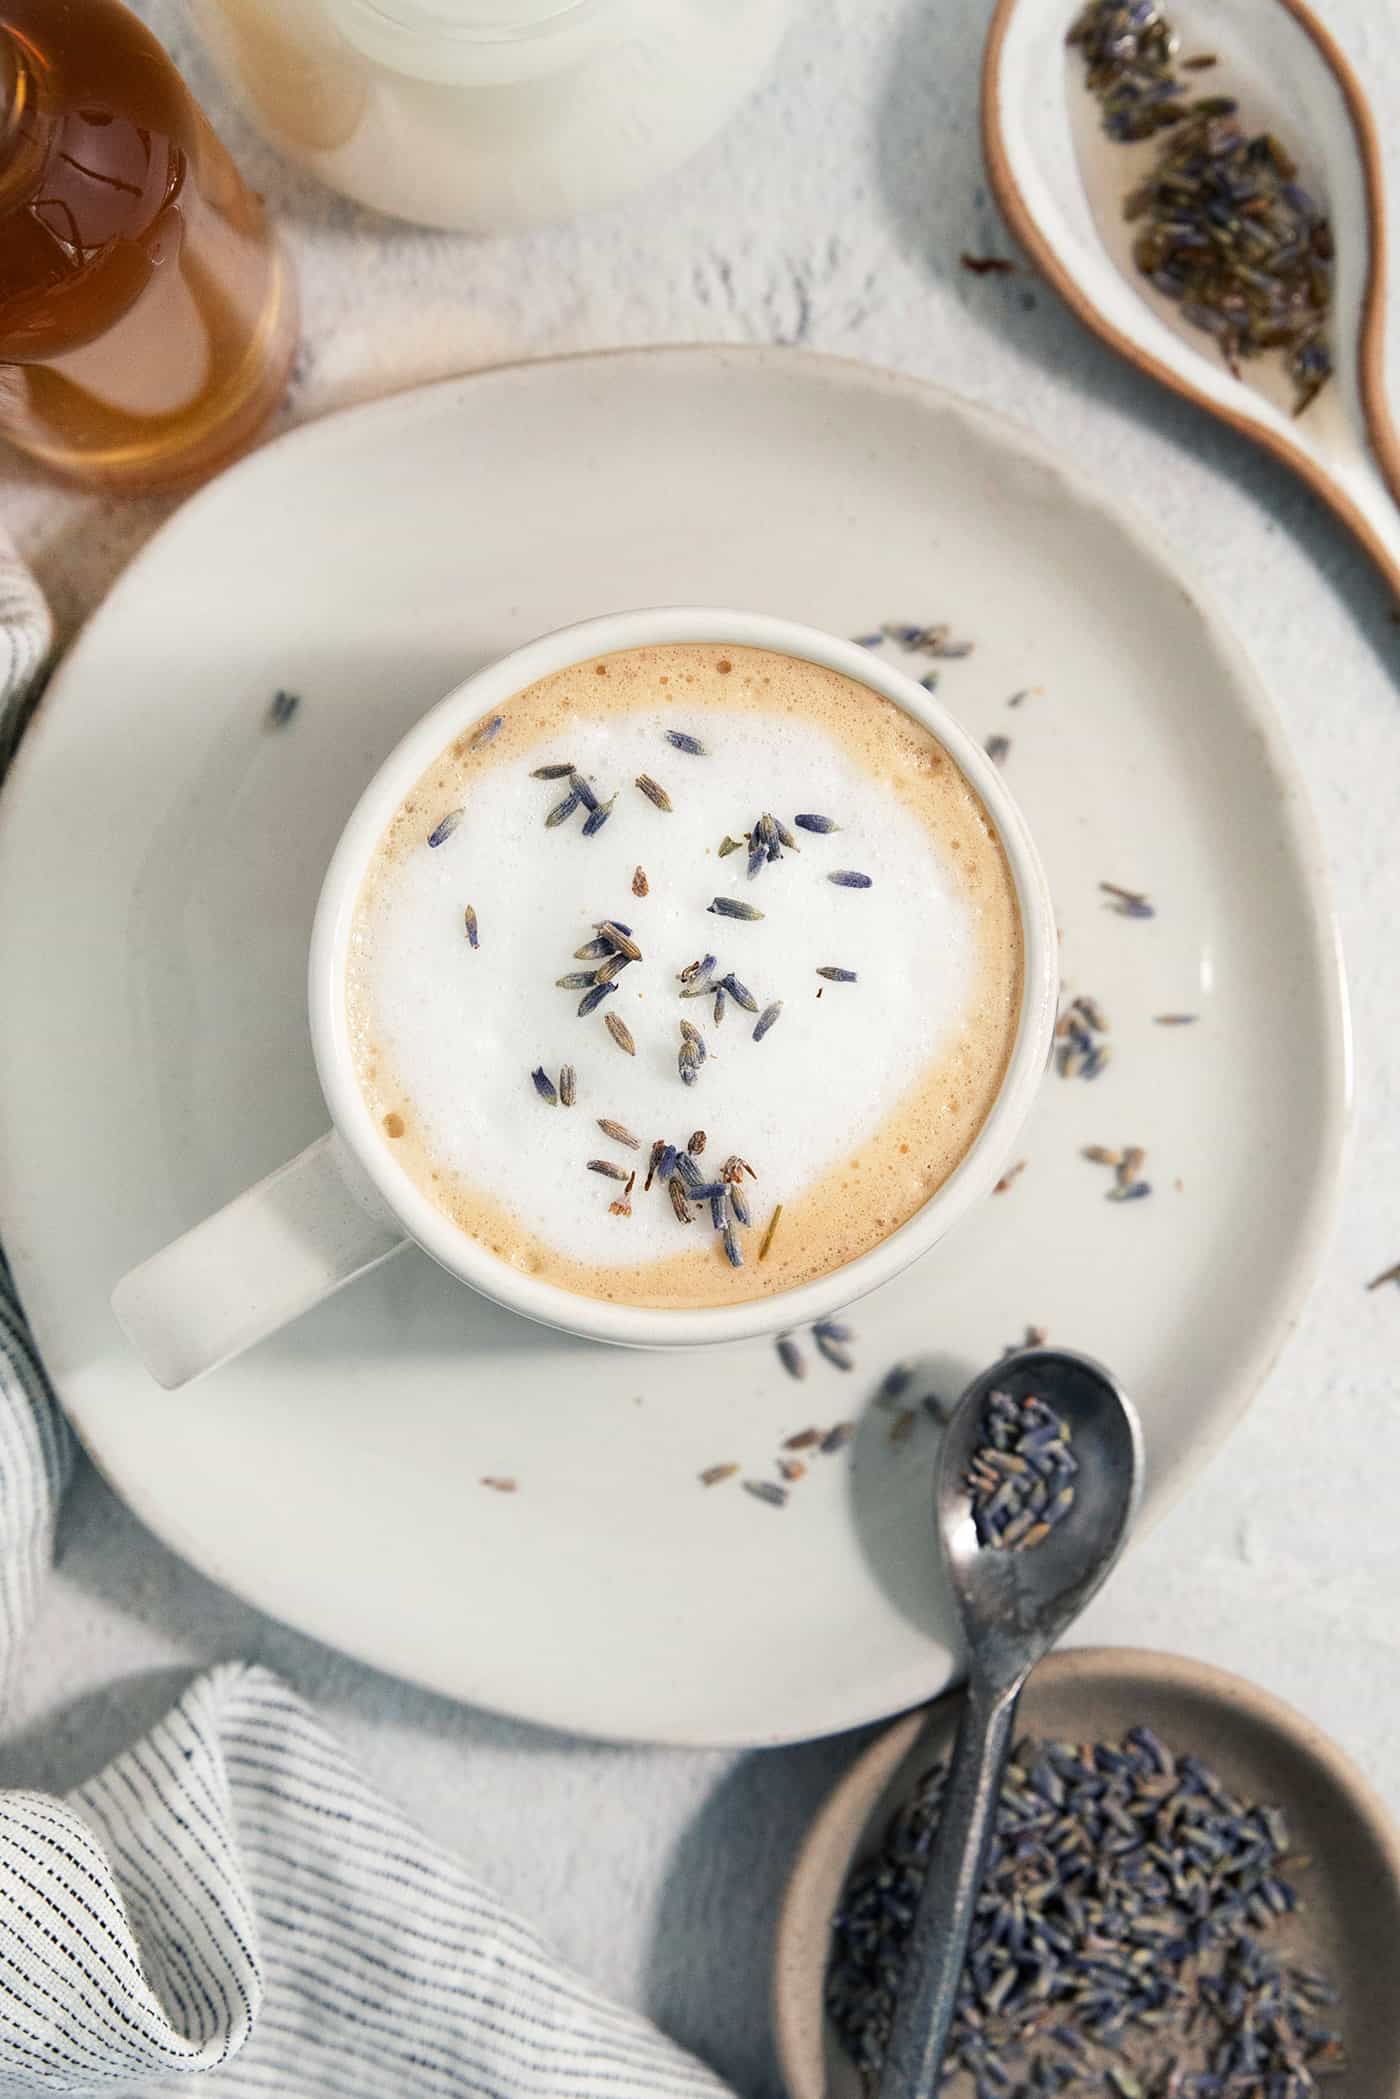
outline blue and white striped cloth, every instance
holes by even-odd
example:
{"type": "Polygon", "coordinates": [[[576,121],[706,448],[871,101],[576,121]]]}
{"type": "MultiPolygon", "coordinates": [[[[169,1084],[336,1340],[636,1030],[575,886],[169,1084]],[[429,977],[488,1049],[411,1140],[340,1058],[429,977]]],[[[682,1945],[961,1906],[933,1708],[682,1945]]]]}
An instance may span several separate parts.
{"type": "MultiPolygon", "coordinates": [[[[155,1731],[68,1797],[0,1791],[0,2095],[206,2093],[216,2099],[596,2099],[723,2099],[725,2087],[638,2016],[614,2007],[563,1966],[462,1867],[373,1792],[307,1708],[270,1673],[234,1664],[199,1678],[155,1731]]],[[[0,1260],[0,1686],[15,1666],[52,1547],[55,1516],[68,1471],[70,1441],[0,1260]]],[[[47,648],[47,612],[0,533],[0,738],[47,648]]]]}

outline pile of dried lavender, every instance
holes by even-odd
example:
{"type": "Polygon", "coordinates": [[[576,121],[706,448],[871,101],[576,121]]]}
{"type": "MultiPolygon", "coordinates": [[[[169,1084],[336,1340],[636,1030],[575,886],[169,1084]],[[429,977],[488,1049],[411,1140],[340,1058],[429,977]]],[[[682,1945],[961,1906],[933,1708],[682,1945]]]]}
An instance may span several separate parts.
{"type": "MultiPolygon", "coordinates": [[[[1103,2092],[1117,2099],[1313,2099],[1318,2077],[1345,2066],[1341,2042],[1323,2017],[1335,1995],[1324,1978],[1281,1960],[1262,1939],[1298,1902],[1282,1872],[1291,1844],[1281,1811],[1240,1801],[1196,1757],[1175,1754],[1146,1727],[1137,1727],[1117,1744],[1021,1743],[1006,1771],[993,1846],[945,2061],[945,2075],[967,2072],[978,2099],[1043,2099],[1043,2094],[1103,2092]],[[1128,2044],[1146,2068],[1131,2072],[1123,2059],[1128,2044]]],[[[888,2043],[903,1958],[940,1812],[946,1765],[928,1772],[909,1805],[894,1817],[879,1852],[854,1874],[835,1922],[825,2004],[842,2044],[873,2091],[888,2043]]]]}
{"type": "Polygon", "coordinates": [[[1068,1515],[1073,1507],[1078,1463],[1070,1448],[1072,1429],[1046,1402],[1032,1395],[1019,1399],[1001,1390],[989,1395],[982,1425],[982,1439],[972,1457],[967,1482],[979,1545],[985,1549],[1020,1550],[1039,1546],[1068,1515]]]}
{"type": "MultiPolygon", "coordinates": [[[[1303,412],[1333,369],[1325,335],[1332,297],[1333,240],[1327,217],[1297,181],[1298,167],[1273,134],[1246,134],[1234,99],[1217,95],[1192,100],[1176,72],[1177,39],[1157,0],[1089,0],[1069,34],[1086,62],[1088,86],[1100,102],[1104,130],[1126,144],[1168,133],[1151,174],[1125,199],[1125,217],[1148,221],[1134,243],[1135,264],[1161,294],[1179,303],[1183,319],[1212,335],[1230,369],[1238,375],[1240,360],[1279,350],[1296,391],[1294,414],[1303,412]]],[[[1183,61],[1182,71],[1213,65],[1211,53],[1183,61]]]]}

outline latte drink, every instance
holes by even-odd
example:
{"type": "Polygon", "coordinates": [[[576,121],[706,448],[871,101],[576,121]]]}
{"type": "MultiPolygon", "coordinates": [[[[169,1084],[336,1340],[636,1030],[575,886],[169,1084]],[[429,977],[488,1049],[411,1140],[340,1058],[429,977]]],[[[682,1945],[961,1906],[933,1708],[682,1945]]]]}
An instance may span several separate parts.
{"type": "Polygon", "coordinates": [[[392,1157],[449,1220],[513,1269],[587,1297],[649,1308],[715,1306],[765,1296],[817,1279],[874,1247],[912,1217],[960,1166],[998,1095],[1017,1034],[1023,975],[1022,930],[1013,875],[980,797],[936,737],[884,696],[824,666],[762,650],[684,642],[584,660],[523,690],[445,749],[407,795],[382,837],[358,898],[346,990],[359,1082],[392,1157]]]}

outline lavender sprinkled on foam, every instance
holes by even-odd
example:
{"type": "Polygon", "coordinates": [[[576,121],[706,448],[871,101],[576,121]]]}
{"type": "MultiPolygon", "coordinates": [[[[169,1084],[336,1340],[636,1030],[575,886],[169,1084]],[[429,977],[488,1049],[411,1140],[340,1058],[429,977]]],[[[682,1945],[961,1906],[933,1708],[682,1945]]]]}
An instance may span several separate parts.
{"type": "Polygon", "coordinates": [[[686,732],[675,730],[669,730],[665,732],[667,742],[678,750],[694,756],[707,755],[706,747],[700,739],[686,732]]]}
{"type": "Polygon", "coordinates": [[[468,740],[467,747],[469,751],[475,751],[485,747],[493,742],[503,725],[503,716],[497,715],[478,726],[468,740]]]}
{"type": "Polygon", "coordinates": [[[609,1118],[597,1118],[597,1127],[614,1141],[633,1150],[640,1150],[640,1140],[625,1126],[618,1122],[609,1118]]]}
{"type": "Polygon", "coordinates": [[[464,810],[460,807],[444,814],[429,834],[426,842],[431,849],[439,847],[456,832],[463,820],[464,810]]]}
{"type": "Polygon", "coordinates": [[[794,822],[797,827],[817,835],[825,835],[836,832],[840,827],[836,821],[824,815],[816,813],[804,813],[794,816],[794,822]]]}
{"type": "Polygon", "coordinates": [[[873,887],[872,878],[867,874],[855,870],[841,869],[829,873],[827,877],[828,881],[844,888],[864,890],[873,887]]]}
{"type": "Polygon", "coordinates": [[[464,930],[470,947],[476,951],[480,945],[478,916],[473,906],[467,905],[464,910],[464,930]]]}
{"type": "Polygon", "coordinates": [[[607,1030],[617,1046],[630,1056],[636,1056],[636,1044],[630,1030],[617,1013],[608,1013],[604,1017],[607,1030]]]}

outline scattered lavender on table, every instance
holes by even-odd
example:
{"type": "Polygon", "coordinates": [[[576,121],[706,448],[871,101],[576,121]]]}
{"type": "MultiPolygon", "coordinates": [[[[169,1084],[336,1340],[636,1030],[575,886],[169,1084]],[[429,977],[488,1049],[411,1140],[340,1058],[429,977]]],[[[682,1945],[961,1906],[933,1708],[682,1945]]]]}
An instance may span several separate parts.
{"type": "Polygon", "coordinates": [[[698,1475],[701,1485],[708,1487],[723,1482],[737,1475],[740,1469],[738,1463],[726,1462],[711,1465],[703,1469],[698,1475]]]}
{"type": "Polygon", "coordinates": [[[875,1404],[879,1407],[888,1409],[902,1399],[914,1377],[914,1366],[909,1360],[899,1360],[887,1371],[876,1393],[875,1404]]]}
{"type": "MultiPolygon", "coordinates": [[[[1177,1753],[1142,1725],[1112,1744],[1022,1740],[1004,1774],[994,1837],[945,2058],[944,2073],[966,2072],[979,2099],[1098,2093],[1122,2099],[1317,2099],[1317,2077],[1345,2065],[1342,2043],[1325,2018],[1336,1996],[1325,1979],[1288,1962],[1263,1942],[1299,1904],[1283,1873],[1292,1844],[1282,1811],[1238,1798],[1195,1756],[1177,1753]]],[[[947,1766],[931,1768],[890,1822],[881,1847],[852,1874],[834,1921],[825,2006],[843,2045],[873,2095],[888,2045],[905,1952],[942,1806],[947,1766]]]]}
{"type": "Polygon", "coordinates": [[[266,723],[269,728],[283,728],[291,722],[301,703],[299,695],[279,688],[267,708],[266,723]]]}
{"type": "Polygon", "coordinates": [[[875,631],[852,637],[855,645],[871,650],[876,650],[883,646],[886,637],[883,631],[875,631]]]}
{"type": "Polygon", "coordinates": [[[1025,1169],[1028,1162],[1023,1158],[1015,1163],[1005,1171],[994,1185],[993,1194],[999,1194],[1007,1192],[1025,1169]]]}
{"type": "Polygon", "coordinates": [[[463,820],[464,810],[459,807],[444,814],[428,835],[427,843],[430,848],[438,848],[456,832],[463,820]]]}
{"type": "Polygon", "coordinates": [[[501,1494],[515,1494],[518,1490],[518,1482],[515,1478],[498,1476],[483,1476],[478,1483],[484,1487],[501,1494]]]}
{"type": "Polygon", "coordinates": [[[820,1454],[827,1456],[835,1455],[844,1448],[853,1440],[855,1433],[855,1425],[853,1421],[846,1420],[837,1423],[824,1434],[818,1447],[820,1454]]]}
{"type": "Polygon", "coordinates": [[[1155,1014],[1155,1025],[1170,1027],[1186,1026],[1196,1024],[1200,1017],[1198,1014],[1189,1012],[1155,1014]]]}
{"type": "Polygon", "coordinates": [[[1373,1277],[1366,1285],[1367,1292],[1376,1290],[1387,1284],[1395,1282],[1400,1284],[1400,1263],[1397,1263],[1373,1277]]]}
{"type": "Polygon", "coordinates": [[[1045,1401],[1031,1395],[1020,1399],[996,1390],[988,1398],[981,1426],[981,1439],[972,1456],[966,1481],[979,1544],[985,1549],[1028,1549],[1042,1543],[1073,1508],[1078,1463],[1070,1448],[1071,1432],[1067,1424],[1045,1401]]]}
{"type": "Polygon", "coordinates": [[[464,908],[464,926],[466,937],[471,948],[476,951],[480,946],[478,916],[474,907],[469,904],[464,908]]]}
{"type": "Polygon", "coordinates": [[[994,734],[987,737],[984,747],[990,760],[999,767],[1004,764],[1011,751],[1011,739],[1003,734],[994,734]]]}

